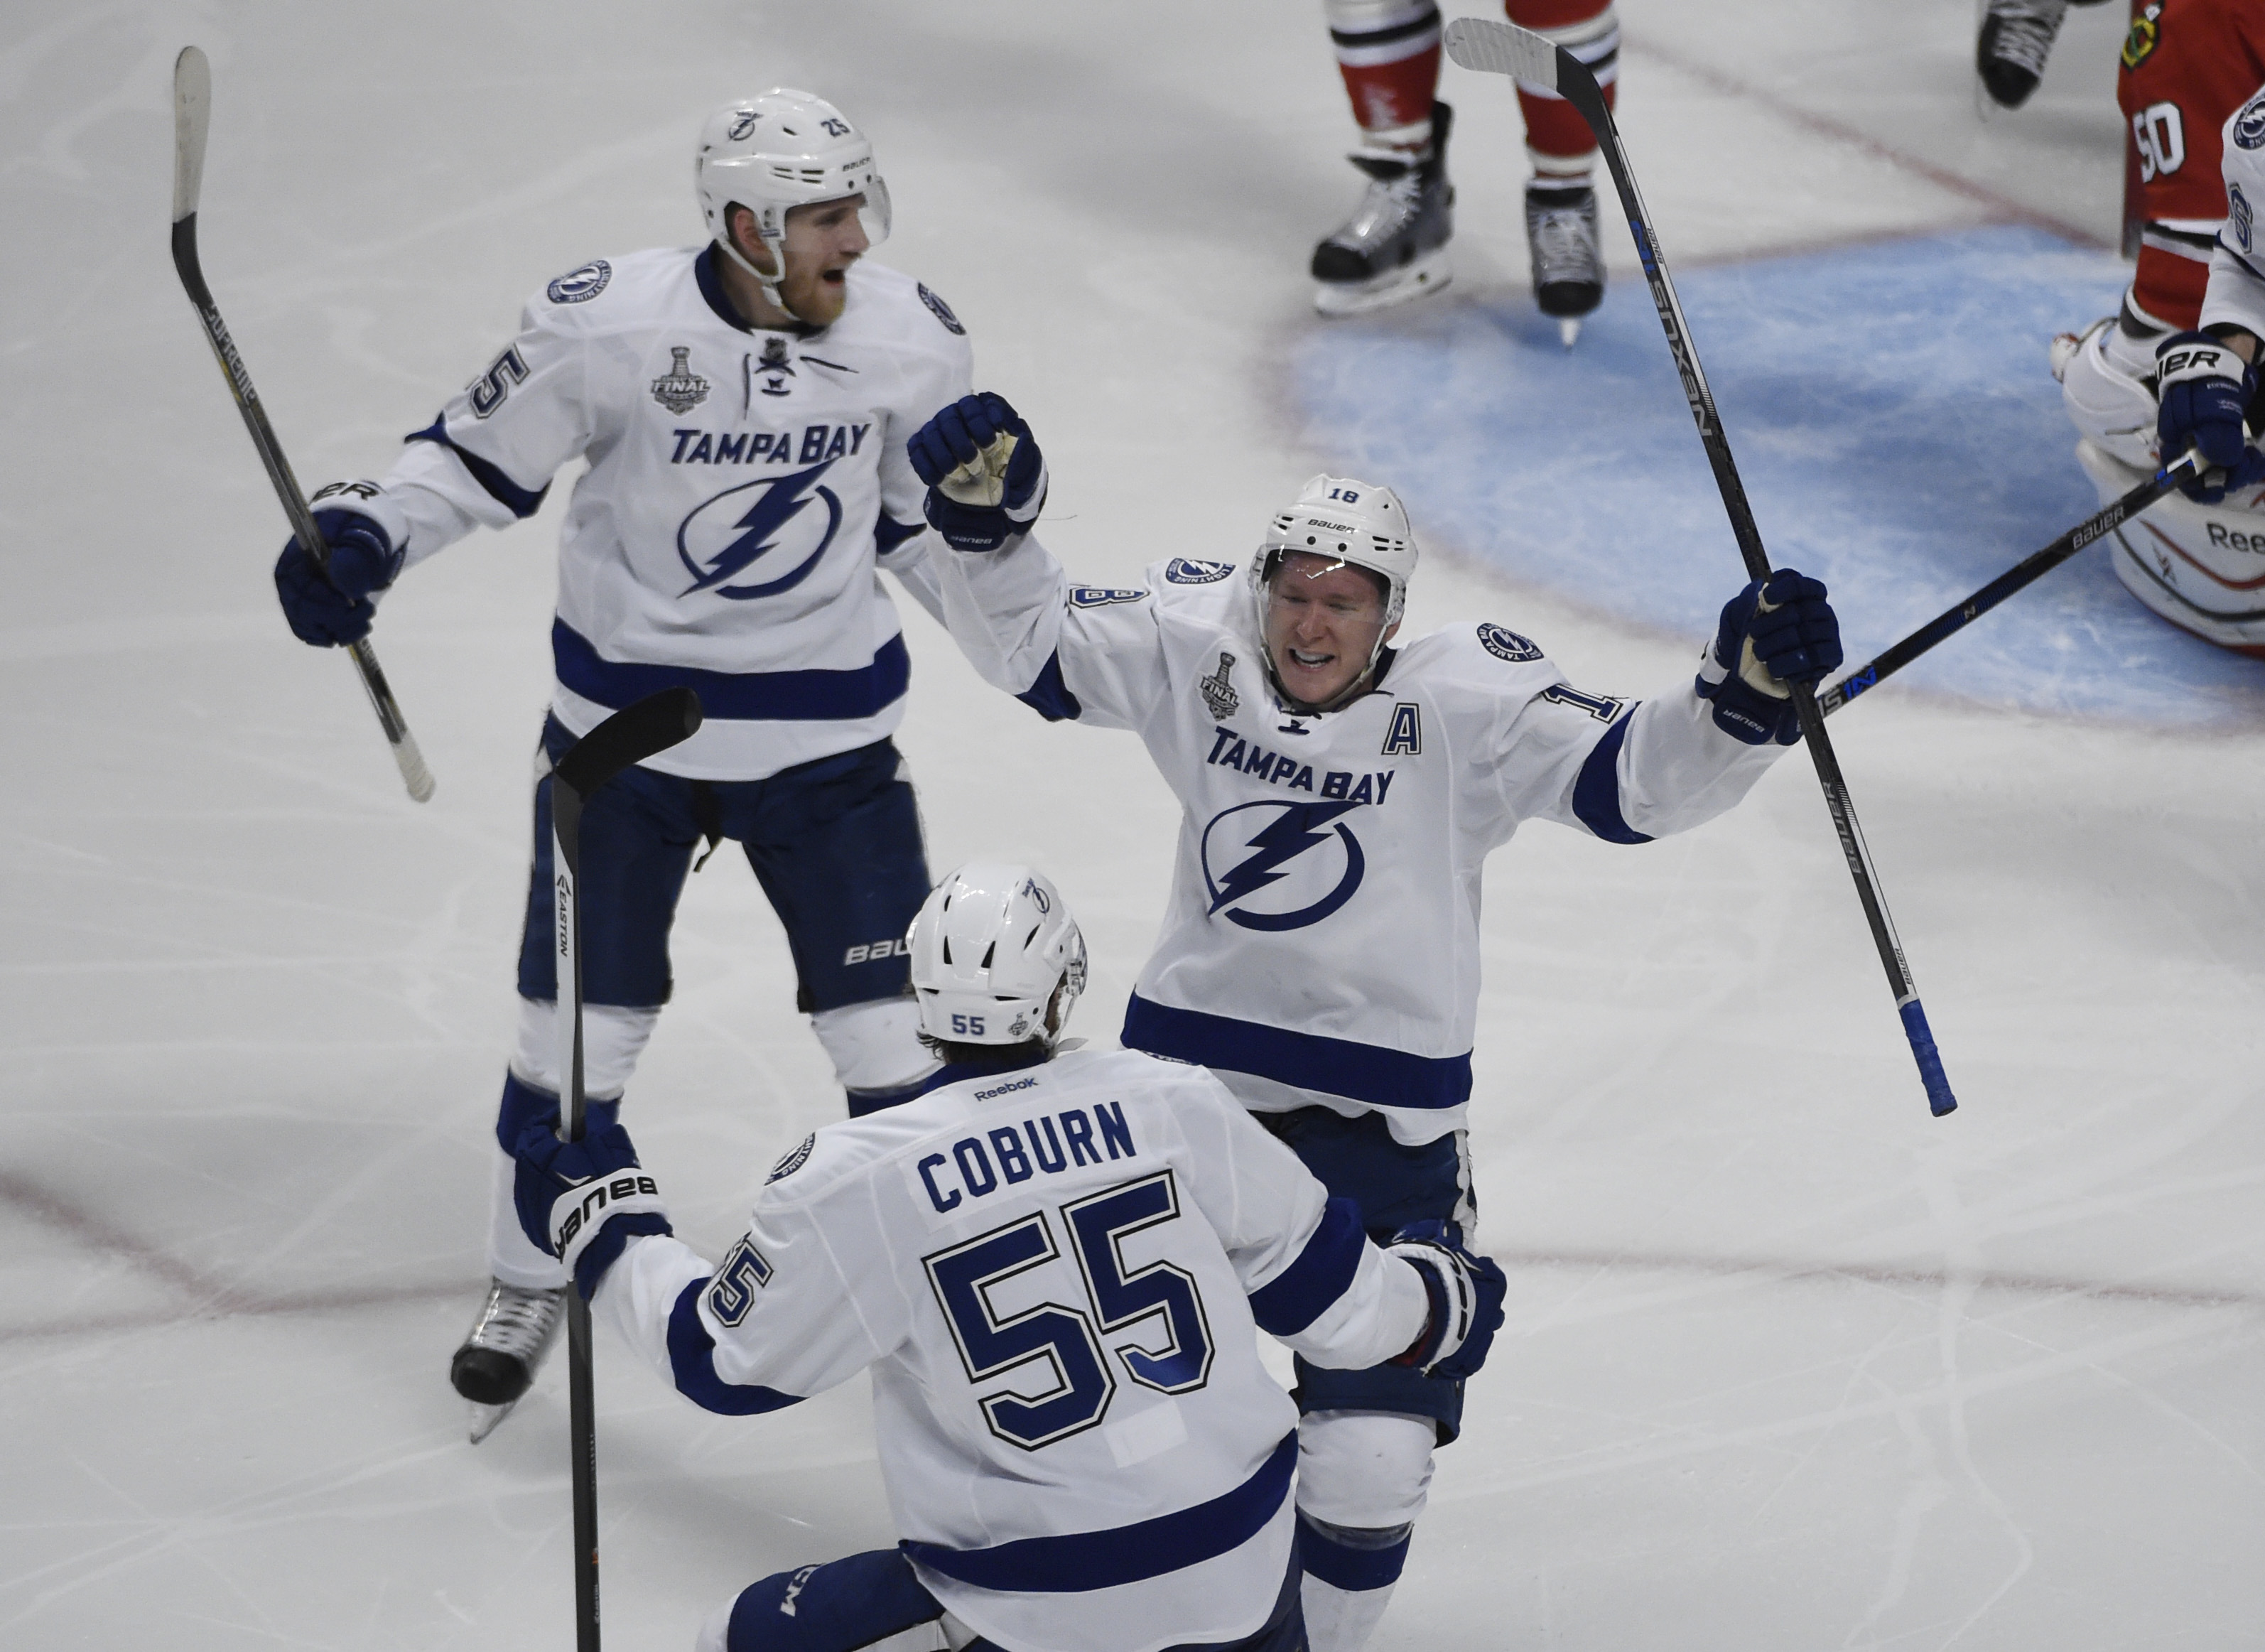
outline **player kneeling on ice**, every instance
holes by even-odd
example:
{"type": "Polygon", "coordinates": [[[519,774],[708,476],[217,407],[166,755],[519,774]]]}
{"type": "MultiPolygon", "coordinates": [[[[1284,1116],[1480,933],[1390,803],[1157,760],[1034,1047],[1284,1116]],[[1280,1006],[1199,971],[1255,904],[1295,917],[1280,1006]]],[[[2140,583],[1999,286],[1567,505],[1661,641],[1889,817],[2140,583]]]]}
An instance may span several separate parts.
{"type": "Polygon", "coordinates": [[[872,1367],[878,1445],[900,1546],[768,1576],[741,1592],[702,1632],[705,1652],[817,1652],[995,1645],[1010,1652],[1151,1652],[1169,1647],[1301,1652],[1292,1485],[1298,1409],[1260,1365],[1254,1331],[1272,1333],[1316,1367],[1389,1365],[1423,1379],[1456,1382],[1480,1365],[1502,1316],[1504,1275],[1443,1222],[1417,1220],[1379,1249],[1350,1201],[1334,1197],[1205,1070],[1130,1051],[1064,1052],[1059,1035],[1086,976],[1083,942],[1058,891],[1027,867],[976,862],[931,892],[909,932],[921,1028],[950,1081],[914,1103],[818,1131],[777,1164],[758,1194],[749,1231],[717,1266],[671,1237],[657,1190],[618,1123],[562,1145],[551,1119],[533,1121],[518,1139],[517,1206],[529,1236],[561,1258],[595,1310],[684,1395],[713,1412],[754,1414],[789,1406],[872,1367]]]}
{"type": "MultiPolygon", "coordinates": [[[[1121,1035],[1125,1045],[1206,1066],[1380,1236],[1417,1219],[1471,1224],[1474,1212],[1465,1130],[1479,979],[1479,898],[1482,858],[1535,817],[1625,845],[1697,826],[1734,805],[1799,732],[1785,681],[1813,681],[1841,660],[1837,623],[1821,584],[1786,570],[1731,598],[1695,677],[1643,703],[1577,689],[1528,638],[1495,622],[1465,622],[1395,647],[1417,551],[1400,499],[1387,488],[1324,475],[1273,518],[1249,568],[1174,557],[1131,589],[1076,583],[1029,532],[1045,497],[1045,468],[1027,426],[995,395],[947,406],[910,440],[930,523],[956,551],[935,557],[950,629],[980,672],[1048,717],[1137,731],[1184,810],[1173,887],[1158,947],[1139,979],[1121,1035]]],[[[1333,1370],[1307,1360],[1300,1366],[1301,1546],[1307,1627],[1315,1652],[1346,1652],[1366,1640],[1402,1567],[1438,1445],[1456,1437],[1463,1408],[1460,1375],[1396,1365],[1333,1370]]]]}

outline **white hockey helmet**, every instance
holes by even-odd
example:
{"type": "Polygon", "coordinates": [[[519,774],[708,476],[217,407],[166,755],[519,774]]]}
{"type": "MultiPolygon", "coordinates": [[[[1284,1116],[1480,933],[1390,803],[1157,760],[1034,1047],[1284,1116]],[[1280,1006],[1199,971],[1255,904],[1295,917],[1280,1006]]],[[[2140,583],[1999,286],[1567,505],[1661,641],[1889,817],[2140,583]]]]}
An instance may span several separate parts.
{"type": "Polygon", "coordinates": [[[1387,583],[1385,625],[1388,628],[1402,617],[1407,586],[1417,565],[1417,551],[1403,505],[1391,488],[1324,474],[1311,477],[1293,504],[1274,515],[1258,552],[1249,562],[1249,576],[1264,634],[1269,582],[1282,554],[1307,552],[1366,569],[1381,577],[1387,583]]]}
{"type": "Polygon", "coordinates": [[[829,103],[808,91],[776,88],[725,105],[712,112],[703,126],[696,156],[696,189],[710,236],[727,255],[761,281],[776,303],[776,284],[784,277],[783,245],[786,214],[794,207],[863,195],[860,220],[870,242],[878,244],[887,237],[892,214],[887,187],[876,169],[870,142],[829,103]],[[757,270],[732,245],[726,213],[734,203],[749,209],[774,266],[770,275],[757,270]]]}
{"type": "Polygon", "coordinates": [[[910,971],[922,1030],[931,1037],[963,1044],[1006,1045],[1037,1037],[1051,1051],[1086,979],[1086,950],[1079,930],[1059,892],[1047,878],[1025,865],[974,861],[949,875],[933,890],[910,927],[910,971]]]}

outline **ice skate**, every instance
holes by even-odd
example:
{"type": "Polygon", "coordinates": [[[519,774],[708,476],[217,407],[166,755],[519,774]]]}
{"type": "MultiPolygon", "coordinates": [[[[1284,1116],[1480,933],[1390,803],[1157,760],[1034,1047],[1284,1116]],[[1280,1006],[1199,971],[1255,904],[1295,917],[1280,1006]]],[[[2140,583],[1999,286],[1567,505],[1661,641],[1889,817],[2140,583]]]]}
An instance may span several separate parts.
{"type": "Polygon", "coordinates": [[[564,1307],[565,1288],[528,1289],[493,1280],[471,1329],[451,1359],[451,1385],[470,1405],[470,1440],[476,1445],[485,1438],[527,1392],[557,1333],[564,1307]]]}
{"type": "Polygon", "coordinates": [[[2036,90],[2065,15],[2069,0],[1986,0],[1977,40],[1977,70],[1990,101],[2005,109],[2019,108],[2036,90]]]}
{"type": "Polygon", "coordinates": [[[1445,288],[1452,279],[1448,258],[1453,193],[1446,169],[1446,151],[1453,113],[1447,104],[1433,104],[1431,145],[1417,155],[1381,150],[1356,150],[1349,158],[1372,179],[1352,218],[1316,246],[1311,263],[1316,310],[1328,317],[1353,315],[1403,302],[1445,288]]]}
{"type": "Polygon", "coordinates": [[[1535,299],[1542,313],[1558,319],[1562,341],[1569,350],[1577,339],[1582,319],[1600,304],[1606,280],[1594,188],[1585,181],[1568,186],[1537,178],[1526,186],[1526,211],[1535,299]]]}

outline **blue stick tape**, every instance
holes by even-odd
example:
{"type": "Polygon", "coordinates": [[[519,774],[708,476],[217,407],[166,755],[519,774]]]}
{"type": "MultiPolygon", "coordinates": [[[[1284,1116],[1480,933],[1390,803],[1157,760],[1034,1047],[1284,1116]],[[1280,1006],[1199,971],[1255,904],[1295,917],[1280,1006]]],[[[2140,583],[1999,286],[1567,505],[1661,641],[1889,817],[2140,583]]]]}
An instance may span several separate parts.
{"type": "Polygon", "coordinates": [[[1957,1107],[1921,1004],[1916,997],[1899,1006],[1899,1012],[1927,1095],[1932,1113],[1936,1117],[1946,1116],[1957,1107]]]}

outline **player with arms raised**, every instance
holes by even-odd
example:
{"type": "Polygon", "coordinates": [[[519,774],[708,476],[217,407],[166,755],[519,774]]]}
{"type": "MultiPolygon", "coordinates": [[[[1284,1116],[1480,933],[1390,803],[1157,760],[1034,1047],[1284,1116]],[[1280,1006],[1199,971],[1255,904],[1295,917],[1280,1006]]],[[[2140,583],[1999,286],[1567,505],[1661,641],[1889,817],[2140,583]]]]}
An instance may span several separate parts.
{"type": "MultiPolygon", "coordinates": [[[[1179,557],[1153,569],[1141,589],[1082,586],[1027,533],[1045,496],[1045,468],[1025,424],[988,394],[947,407],[912,438],[931,523],[952,549],[936,553],[949,626],[980,672],[1047,716],[1137,731],[1184,808],[1174,884],[1159,945],[1138,979],[1122,1034],[1125,1045],[1208,1066],[1379,1234],[1417,1219],[1473,1221],[1465,1131],[1478,988],[1481,862],[1526,820],[1542,818],[1622,845],[1695,826],[1734,805],[1798,733],[1783,679],[1813,680],[1839,662],[1838,628],[1821,585],[1786,569],[1731,599],[1695,680],[1641,704],[1575,688],[1533,642],[1496,623],[1463,624],[1394,647],[1417,551],[1402,504],[1388,488],[1318,476],[1273,520],[1249,570],[1179,557]]],[[[1301,1366],[1300,1502],[1307,1628],[1316,1652],[1348,1652],[1366,1641],[1401,1570],[1430,1480],[1432,1451],[1460,1430],[1462,1384],[1398,1367],[1337,1371],[1301,1366]]]]}
{"type": "Polygon", "coordinates": [[[1060,1032],[1086,974],[1083,942],[1056,889],[1028,867],[976,862],[949,877],[926,901],[910,935],[920,1019],[950,1081],[899,1108],[820,1129],[772,1169],[746,1234],[717,1266],[671,1237],[658,1191],[618,1123],[567,1146],[538,1118],[520,1137],[519,1204],[528,1234],[564,1257],[594,1306],[679,1392],[711,1411],[743,1415],[777,1410],[872,1368],[877,1444],[901,1546],[769,1576],[741,1591],[703,1630],[702,1652],[941,1652],[945,1646],[1021,1652],[1302,1652],[1292,1485],[1297,1409],[1258,1363],[1255,1331],[1266,1329],[1320,1365],[1396,1360],[1443,1379],[1477,1369],[1501,1318],[1504,1276],[1432,1222],[1374,1247],[1349,1202],[1334,1198],[1205,1072],[1131,1052],[1058,1053],[1060,1032]]]}
{"type": "MultiPolygon", "coordinates": [[[[602,1118],[618,1101],[672,987],[667,936],[696,843],[739,841],[790,938],[800,997],[856,1113],[916,1095],[936,1065],[918,1044],[900,937],[929,885],[911,783],[892,742],[908,680],[908,655],[877,564],[933,602],[906,435],[970,381],[968,341],[949,307],[913,279],[863,260],[889,226],[889,200],[867,139],[824,99],[783,88],[722,106],[705,121],[694,168],[709,244],[596,260],[552,281],[528,302],[521,335],[409,445],[383,482],[337,484],[313,500],[332,557],[327,580],[295,540],[278,561],[276,581],[292,629],[310,644],[349,644],[369,630],[375,600],[400,573],[483,525],[498,528],[533,514],[562,466],[586,460],[560,534],[554,693],[541,745],[547,764],[612,711],[665,686],[696,688],[706,710],[699,733],[594,797],[582,822],[586,1085],[602,1118]]],[[[480,1437],[525,1389],[557,1328],[564,1277],[554,1259],[528,1246],[512,1214],[508,1152],[498,1153],[488,1297],[451,1369],[480,1437]]],[[[521,1030],[504,1090],[498,1138],[508,1148],[526,1117],[557,1109],[548,779],[535,784],[534,862],[519,968],[521,1030]]]]}

